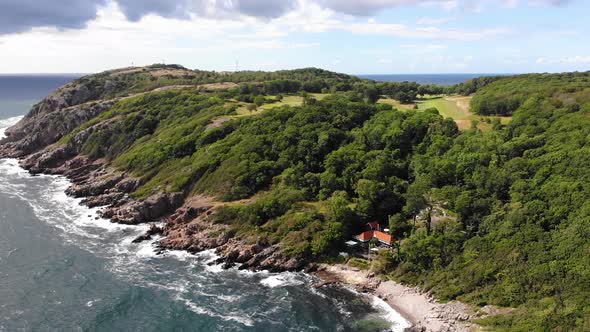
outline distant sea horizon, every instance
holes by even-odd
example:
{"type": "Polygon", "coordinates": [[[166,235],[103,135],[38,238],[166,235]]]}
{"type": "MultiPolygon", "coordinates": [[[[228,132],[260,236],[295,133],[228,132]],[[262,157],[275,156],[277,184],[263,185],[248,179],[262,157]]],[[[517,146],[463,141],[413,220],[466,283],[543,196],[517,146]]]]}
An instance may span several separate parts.
{"type": "Polygon", "coordinates": [[[415,82],[421,84],[450,85],[463,83],[474,78],[485,76],[497,76],[510,75],[512,74],[498,73],[458,73],[436,74],[429,74],[425,73],[423,74],[365,74],[355,75],[360,78],[368,79],[380,82],[415,82]]]}
{"type": "Polygon", "coordinates": [[[51,92],[73,80],[81,77],[81,74],[0,74],[0,120],[12,117],[26,114],[34,104],[40,101],[51,92]]]}

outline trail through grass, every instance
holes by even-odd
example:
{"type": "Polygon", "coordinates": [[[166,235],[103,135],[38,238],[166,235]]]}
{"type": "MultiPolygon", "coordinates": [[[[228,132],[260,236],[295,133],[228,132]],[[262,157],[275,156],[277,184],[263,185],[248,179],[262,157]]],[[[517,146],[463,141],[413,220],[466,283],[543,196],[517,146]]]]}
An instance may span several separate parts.
{"type": "MultiPolygon", "coordinates": [[[[470,129],[472,125],[472,121],[478,121],[477,127],[483,131],[491,130],[491,124],[487,122],[495,117],[487,116],[481,116],[471,113],[470,106],[471,96],[434,96],[427,99],[418,101],[417,103],[419,110],[424,110],[430,108],[435,108],[439,111],[441,115],[454,119],[460,130],[465,130],[470,129]]],[[[499,117],[502,124],[506,124],[511,121],[511,117],[499,117]]]]}

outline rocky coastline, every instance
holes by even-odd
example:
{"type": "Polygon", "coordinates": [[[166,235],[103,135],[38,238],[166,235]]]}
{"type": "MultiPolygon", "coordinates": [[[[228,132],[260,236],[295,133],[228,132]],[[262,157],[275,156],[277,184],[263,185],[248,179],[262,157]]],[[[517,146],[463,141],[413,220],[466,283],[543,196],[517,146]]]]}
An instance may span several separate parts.
{"type": "MultiPolygon", "coordinates": [[[[313,264],[283,255],[279,246],[269,244],[262,240],[249,244],[231,236],[227,225],[213,222],[211,218],[219,204],[209,197],[197,196],[186,199],[181,192],[165,193],[157,193],[144,200],[135,200],[128,195],[140,185],[140,180],[109,167],[104,160],[91,160],[81,155],[70,153],[71,148],[52,145],[30,155],[18,154],[21,166],[33,174],[48,174],[65,176],[73,183],[65,192],[72,197],[83,198],[82,204],[91,207],[100,207],[98,218],[106,218],[115,223],[131,225],[153,223],[149,230],[135,240],[136,243],[150,239],[155,235],[160,235],[164,238],[156,243],[159,250],[183,250],[193,253],[214,249],[220,257],[216,264],[223,263],[226,268],[239,264],[239,269],[264,270],[274,272],[312,270],[313,264]]],[[[0,157],[15,157],[6,153],[3,144],[0,148],[0,157]]]]}
{"type": "MultiPolygon", "coordinates": [[[[19,157],[21,166],[33,174],[48,174],[65,176],[73,183],[65,192],[74,197],[83,198],[82,204],[92,207],[102,207],[97,218],[107,218],[116,223],[135,225],[152,222],[150,229],[132,242],[138,243],[149,240],[157,234],[163,237],[155,244],[161,252],[168,250],[182,250],[194,253],[214,249],[219,257],[213,264],[222,264],[224,268],[233,268],[255,270],[266,270],[270,272],[303,271],[314,274],[323,280],[316,288],[332,284],[347,287],[353,287],[356,291],[374,295],[382,299],[412,324],[406,331],[479,331],[478,325],[467,322],[473,315],[472,309],[461,303],[439,304],[427,294],[422,293],[419,289],[407,287],[390,281],[383,281],[369,272],[340,265],[320,265],[284,256],[279,246],[266,243],[262,239],[251,245],[231,236],[227,225],[215,223],[212,217],[218,204],[206,196],[195,196],[185,200],[182,193],[158,193],[144,200],[134,200],[128,195],[139,186],[139,180],[111,168],[102,160],[93,161],[83,156],[64,153],[63,148],[51,145],[31,155],[19,157]],[[421,306],[422,310],[416,310],[415,306],[421,306]]],[[[7,157],[0,144],[0,158],[7,157]]]]}
{"type": "MultiPolygon", "coordinates": [[[[216,222],[213,217],[221,203],[208,196],[196,196],[190,197],[180,192],[159,192],[139,201],[129,196],[142,184],[141,180],[110,166],[108,160],[88,158],[81,150],[88,137],[97,129],[112,124],[109,120],[95,123],[75,132],[76,128],[107,111],[113,106],[115,100],[98,98],[108,86],[90,88],[82,84],[71,83],[54,92],[37,105],[16,125],[6,130],[6,137],[0,140],[0,158],[18,158],[21,166],[32,174],[48,174],[65,176],[73,183],[65,192],[72,197],[83,198],[82,204],[91,207],[100,207],[98,218],[106,218],[115,223],[134,225],[152,223],[148,231],[133,241],[137,243],[148,240],[159,234],[163,238],[156,243],[159,250],[183,250],[193,253],[214,249],[220,257],[214,264],[223,264],[224,269],[236,266],[240,269],[265,270],[272,272],[299,271],[314,272],[326,281],[317,287],[332,283],[339,283],[354,286],[360,292],[371,293],[387,299],[389,295],[380,290],[383,283],[373,276],[366,275],[357,283],[347,279],[350,273],[323,265],[317,273],[318,266],[312,262],[289,257],[282,252],[280,245],[273,245],[261,238],[253,243],[248,243],[232,235],[228,225],[216,222]],[[67,135],[72,135],[67,144],[59,143],[67,135]]],[[[443,325],[440,329],[435,329],[407,313],[403,306],[388,300],[389,304],[397,311],[405,315],[413,325],[412,331],[468,331],[461,329],[454,329],[458,324],[443,325]]],[[[447,320],[454,322],[464,321],[464,314],[447,320]]]]}
{"type": "Polygon", "coordinates": [[[35,105],[23,119],[5,132],[6,137],[0,140],[0,158],[18,158],[21,166],[32,174],[49,174],[66,176],[73,184],[67,190],[67,194],[74,197],[83,198],[82,204],[92,207],[100,207],[99,217],[109,219],[113,222],[125,224],[160,223],[161,227],[153,227],[136,241],[146,240],[157,234],[164,237],[157,245],[161,249],[185,250],[194,253],[215,248],[226,268],[240,263],[240,269],[267,270],[274,272],[303,270],[310,267],[307,262],[284,256],[278,245],[271,245],[262,240],[252,243],[246,243],[231,236],[226,225],[213,223],[210,218],[219,205],[210,198],[201,196],[187,198],[184,193],[176,192],[156,193],[143,200],[132,199],[129,194],[139,188],[141,180],[110,167],[108,161],[101,159],[94,160],[87,157],[81,150],[88,137],[97,129],[112,125],[111,121],[100,121],[74,133],[76,128],[110,109],[118,99],[101,99],[112,88],[108,80],[101,86],[96,86],[91,82],[72,82],[57,90],[35,105]],[[66,145],[58,142],[67,135],[72,136],[66,145]]]}

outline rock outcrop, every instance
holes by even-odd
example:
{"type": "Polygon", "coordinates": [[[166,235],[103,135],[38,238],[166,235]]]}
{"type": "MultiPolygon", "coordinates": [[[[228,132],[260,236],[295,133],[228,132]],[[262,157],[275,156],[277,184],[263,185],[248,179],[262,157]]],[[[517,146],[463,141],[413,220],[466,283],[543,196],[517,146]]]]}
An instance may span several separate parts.
{"type": "Polygon", "coordinates": [[[107,80],[100,86],[93,86],[92,81],[80,79],[60,88],[35,105],[27,115],[13,127],[7,129],[5,133],[7,137],[0,141],[0,157],[23,157],[40,150],[56,142],[79,126],[111,108],[116,100],[98,100],[104,94],[109,85],[107,80]]]}
{"type": "MultiPolygon", "coordinates": [[[[50,174],[63,175],[73,182],[66,192],[70,196],[83,198],[82,204],[92,207],[100,207],[99,216],[124,224],[137,224],[153,222],[163,222],[164,226],[151,228],[147,233],[137,238],[135,242],[149,239],[157,233],[164,237],[159,244],[161,249],[186,250],[193,253],[215,248],[227,268],[239,264],[241,269],[262,269],[271,271],[300,270],[307,263],[284,255],[279,245],[272,245],[261,239],[251,243],[235,238],[225,224],[212,222],[212,217],[218,206],[211,198],[199,196],[190,198],[185,202],[185,192],[158,192],[144,199],[135,199],[129,196],[141,186],[141,180],[111,167],[108,160],[90,158],[83,153],[84,145],[95,131],[110,132],[110,127],[118,124],[119,118],[115,117],[89,123],[93,119],[110,110],[116,102],[127,97],[110,98],[120,93],[121,76],[148,73],[155,74],[159,69],[135,69],[112,71],[79,79],[60,88],[35,105],[21,121],[6,131],[7,138],[0,140],[0,158],[19,158],[21,166],[33,174],[50,174]],[[68,139],[60,142],[68,134],[68,139]]],[[[206,85],[200,87],[202,91],[235,87],[234,83],[206,85]]],[[[154,90],[162,90],[179,87],[173,86],[154,90]]],[[[180,68],[171,68],[175,70],[187,70],[180,68]]],[[[106,153],[110,147],[104,147],[106,153]]]]}

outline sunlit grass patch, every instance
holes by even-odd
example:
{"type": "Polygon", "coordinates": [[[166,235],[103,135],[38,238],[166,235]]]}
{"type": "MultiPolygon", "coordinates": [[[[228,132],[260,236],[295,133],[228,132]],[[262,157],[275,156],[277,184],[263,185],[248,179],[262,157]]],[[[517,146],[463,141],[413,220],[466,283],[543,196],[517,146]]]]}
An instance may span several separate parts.
{"type": "Polygon", "coordinates": [[[503,117],[481,116],[474,114],[470,111],[470,106],[471,96],[434,96],[428,99],[419,101],[417,103],[419,110],[424,110],[430,108],[436,108],[442,116],[454,119],[460,130],[464,131],[472,128],[472,122],[477,120],[477,128],[487,131],[492,129],[491,120],[494,118],[499,118],[501,123],[505,125],[511,121],[512,117],[503,117]]]}
{"type": "Polygon", "coordinates": [[[397,100],[389,98],[381,98],[378,102],[378,103],[391,105],[395,108],[401,110],[405,110],[414,109],[416,104],[415,103],[407,104],[403,104],[401,103],[397,100]]]}

